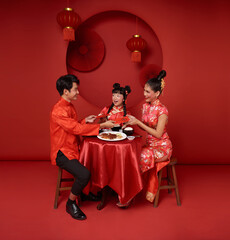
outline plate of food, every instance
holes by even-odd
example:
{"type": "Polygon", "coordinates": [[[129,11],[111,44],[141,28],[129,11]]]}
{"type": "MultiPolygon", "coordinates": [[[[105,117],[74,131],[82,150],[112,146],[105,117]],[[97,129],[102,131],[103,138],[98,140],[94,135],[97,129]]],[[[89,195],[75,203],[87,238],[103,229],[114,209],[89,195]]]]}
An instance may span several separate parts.
{"type": "Polygon", "coordinates": [[[126,139],[127,135],[125,133],[114,131],[110,131],[108,132],[104,132],[100,133],[97,137],[102,140],[107,141],[120,141],[126,139]]]}

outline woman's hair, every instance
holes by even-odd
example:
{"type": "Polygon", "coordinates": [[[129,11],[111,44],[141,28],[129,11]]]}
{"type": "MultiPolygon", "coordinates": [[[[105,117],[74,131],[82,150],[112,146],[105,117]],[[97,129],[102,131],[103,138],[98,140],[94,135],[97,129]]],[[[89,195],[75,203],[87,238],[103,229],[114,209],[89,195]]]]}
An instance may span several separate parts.
{"type": "Polygon", "coordinates": [[[163,90],[164,86],[164,84],[162,84],[162,80],[166,75],[166,71],[164,70],[162,70],[158,75],[156,78],[152,78],[147,81],[146,84],[148,84],[153,91],[155,92],[159,91],[160,93],[161,94],[163,90]]]}
{"type": "Polygon", "coordinates": [[[79,84],[80,83],[78,78],[74,75],[68,74],[70,75],[65,75],[60,77],[57,81],[56,84],[56,88],[58,91],[61,97],[63,94],[64,89],[68,89],[66,90],[70,91],[73,85],[73,81],[74,83],[75,81],[78,86],[79,84]]]}
{"type": "MultiPolygon", "coordinates": [[[[128,95],[131,91],[131,90],[130,86],[121,87],[119,83],[115,83],[113,86],[113,88],[112,93],[115,94],[113,93],[118,93],[123,95],[123,104],[124,116],[126,116],[126,105],[125,101],[128,95]]],[[[107,114],[109,114],[109,113],[113,107],[114,106],[113,102],[108,110],[107,114]]]]}

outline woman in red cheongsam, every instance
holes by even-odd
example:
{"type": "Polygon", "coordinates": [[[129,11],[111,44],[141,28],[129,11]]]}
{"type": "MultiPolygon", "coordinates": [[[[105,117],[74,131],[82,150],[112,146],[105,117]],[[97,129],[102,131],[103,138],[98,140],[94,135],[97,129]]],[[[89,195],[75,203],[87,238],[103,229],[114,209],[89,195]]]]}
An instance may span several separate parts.
{"type": "Polygon", "coordinates": [[[129,116],[130,120],[127,125],[137,125],[147,132],[147,136],[146,143],[142,150],[140,162],[140,166],[142,173],[146,172],[145,176],[147,177],[147,186],[146,199],[151,202],[153,202],[158,188],[158,181],[157,172],[169,163],[172,152],[172,144],[166,131],[166,127],[168,120],[168,111],[166,107],[160,102],[159,97],[163,90],[165,83],[163,78],[166,76],[166,72],[163,69],[156,78],[149,79],[146,83],[144,89],[144,95],[146,103],[143,104],[142,117],[142,121],[139,120],[132,116],[129,116]]]}
{"type": "Polygon", "coordinates": [[[125,102],[128,95],[131,91],[130,87],[129,86],[121,87],[119,83],[115,83],[113,86],[112,95],[112,103],[110,107],[104,107],[98,116],[107,116],[105,117],[109,120],[115,120],[122,117],[127,115],[126,108],[126,104],[125,102]]]}

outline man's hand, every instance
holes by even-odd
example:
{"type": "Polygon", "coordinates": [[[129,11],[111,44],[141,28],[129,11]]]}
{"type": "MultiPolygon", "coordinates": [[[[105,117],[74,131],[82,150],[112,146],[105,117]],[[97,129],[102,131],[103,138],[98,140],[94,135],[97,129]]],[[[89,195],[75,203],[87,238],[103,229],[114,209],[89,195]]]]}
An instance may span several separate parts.
{"type": "Polygon", "coordinates": [[[93,121],[97,118],[96,117],[95,115],[91,115],[87,117],[86,116],[85,121],[86,123],[90,123],[95,122],[93,121]]]}
{"type": "Polygon", "coordinates": [[[108,120],[110,121],[107,121],[103,123],[100,124],[100,128],[113,128],[114,126],[114,121],[108,120]]]}

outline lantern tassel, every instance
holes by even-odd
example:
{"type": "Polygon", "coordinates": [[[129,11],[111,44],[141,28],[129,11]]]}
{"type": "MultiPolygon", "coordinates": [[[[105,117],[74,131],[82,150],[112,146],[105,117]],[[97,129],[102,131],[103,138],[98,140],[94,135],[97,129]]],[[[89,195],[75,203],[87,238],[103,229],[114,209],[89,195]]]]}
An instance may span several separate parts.
{"type": "Polygon", "coordinates": [[[66,27],[64,28],[63,29],[63,34],[64,40],[69,41],[75,41],[75,32],[73,28],[71,27],[66,27]]]}
{"type": "Polygon", "coordinates": [[[134,51],[133,53],[132,51],[131,57],[131,61],[134,62],[141,62],[141,52],[139,51],[134,51]]]}

